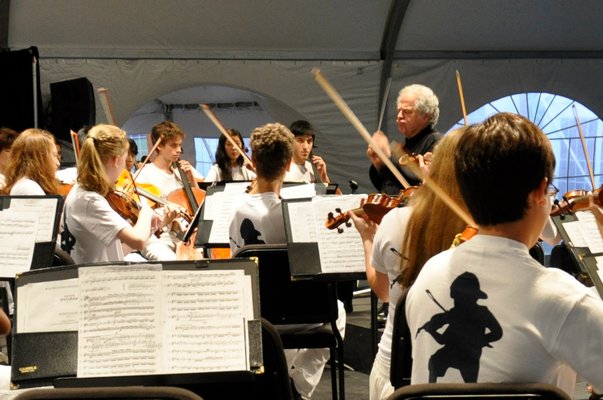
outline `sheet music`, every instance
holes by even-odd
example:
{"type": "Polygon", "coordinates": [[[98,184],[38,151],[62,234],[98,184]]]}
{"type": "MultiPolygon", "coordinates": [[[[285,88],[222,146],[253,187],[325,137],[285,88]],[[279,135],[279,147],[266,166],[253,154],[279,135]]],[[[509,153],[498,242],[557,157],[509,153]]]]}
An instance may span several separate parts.
{"type": "Polygon", "coordinates": [[[38,198],[11,198],[10,209],[19,213],[26,212],[34,213],[39,217],[35,237],[35,243],[46,242],[51,242],[53,239],[53,232],[55,227],[56,221],[58,198],[45,197],[41,196],[38,198]]]}
{"type": "Polygon", "coordinates": [[[563,228],[564,228],[573,247],[587,247],[588,245],[584,236],[584,234],[581,228],[581,221],[573,221],[571,222],[563,223],[563,228]]]}
{"type": "Polygon", "coordinates": [[[365,195],[352,195],[330,196],[317,196],[308,202],[288,202],[287,205],[292,237],[288,239],[294,242],[318,242],[322,273],[364,272],[364,255],[362,243],[358,231],[353,227],[345,228],[341,234],[334,230],[330,230],[325,227],[325,223],[328,213],[339,207],[342,211],[356,208],[365,195]]]}
{"type": "Polygon", "coordinates": [[[78,278],[61,280],[30,283],[17,288],[18,296],[16,333],[47,332],[77,331],[79,323],[79,287],[78,278]]]}
{"type": "Polygon", "coordinates": [[[314,183],[310,183],[304,184],[283,187],[280,192],[281,199],[291,199],[308,198],[312,198],[316,196],[316,187],[314,183]]]}
{"type": "Polygon", "coordinates": [[[288,202],[287,205],[290,223],[291,235],[290,241],[293,242],[308,243],[317,242],[317,230],[315,226],[316,218],[312,204],[309,200],[308,202],[288,202]]]}
{"type": "Polygon", "coordinates": [[[599,230],[597,224],[595,217],[592,212],[586,211],[581,212],[577,212],[576,215],[580,223],[580,228],[583,234],[586,244],[590,251],[590,252],[594,254],[599,253],[603,253],[603,239],[599,230]]]}
{"type": "Polygon", "coordinates": [[[229,243],[229,230],[230,222],[232,219],[233,207],[237,199],[241,196],[243,192],[238,193],[234,192],[225,192],[216,192],[205,198],[205,205],[203,217],[204,220],[213,220],[212,225],[208,241],[211,243],[229,243]]]}
{"type": "Polygon", "coordinates": [[[16,274],[29,270],[31,266],[35,245],[35,235],[31,232],[36,232],[38,227],[38,215],[30,212],[18,212],[11,205],[11,208],[0,211],[0,239],[0,260],[2,260],[2,266],[0,269],[0,277],[7,278],[14,278],[16,274]]]}
{"type": "Polygon", "coordinates": [[[247,320],[253,318],[253,310],[249,311],[244,302],[245,296],[240,295],[251,290],[249,277],[245,276],[242,270],[210,271],[165,271],[164,280],[164,290],[166,294],[164,306],[165,324],[165,335],[163,341],[165,348],[166,373],[208,372],[249,370],[247,341],[246,336],[247,320]]]}
{"type": "Polygon", "coordinates": [[[77,377],[140,375],[159,373],[161,365],[161,330],[162,326],[161,301],[161,265],[138,265],[129,267],[119,266],[95,267],[79,268],[80,292],[80,317],[78,341],[78,360],[77,377]]]}

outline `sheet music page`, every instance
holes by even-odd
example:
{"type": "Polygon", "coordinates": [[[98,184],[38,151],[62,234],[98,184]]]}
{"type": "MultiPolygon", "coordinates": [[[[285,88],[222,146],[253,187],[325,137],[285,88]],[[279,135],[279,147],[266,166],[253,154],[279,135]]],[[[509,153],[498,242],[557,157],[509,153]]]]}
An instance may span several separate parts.
{"type": "Polygon", "coordinates": [[[224,187],[224,191],[225,193],[234,194],[241,194],[245,193],[251,182],[245,181],[241,182],[230,182],[225,184],[224,187]]]}
{"type": "Polygon", "coordinates": [[[224,191],[212,193],[214,194],[205,197],[205,207],[203,217],[204,220],[212,220],[212,228],[208,239],[210,243],[229,243],[229,227],[232,219],[233,209],[236,204],[238,199],[243,195],[248,185],[247,181],[242,183],[229,183],[225,185],[224,191]]]}
{"type": "Polygon", "coordinates": [[[335,212],[336,207],[340,209],[344,212],[358,207],[362,199],[367,197],[364,195],[332,195],[330,196],[317,196],[312,199],[312,203],[316,220],[317,236],[320,256],[321,268],[324,273],[365,272],[364,257],[364,252],[360,235],[354,226],[348,227],[343,226],[343,232],[339,234],[336,229],[330,230],[325,227],[325,222],[329,212],[335,212]]]}
{"type": "Polygon", "coordinates": [[[588,245],[582,229],[581,228],[581,221],[573,221],[571,222],[563,223],[563,227],[565,230],[573,247],[587,247],[588,245]]]}
{"type": "Polygon", "coordinates": [[[247,342],[247,320],[250,316],[244,303],[246,291],[251,291],[249,277],[245,277],[243,270],[209,270],[207,271],[164,271],[164,285],[165,299],[164,306],[165,324],[164,349],[166,373],[181,373],[249,370],[247,342]]]}
{"type": "Polygon", "coordinates": [[[577,212],[576,215],[580,223],[580,228],[583,234],[586,244],[590,251],[594,254],[599,253],[603,253],[603,239],[599,230],[597,224],[595,217],[591,212],[587,211],[577,212]]]}
{"type": "Polygon", "coordinates": [[[287,208],[287,212],[290,222],[291,238],[289,238],[292,242],[307,243],[317,242],[316,216],[314,214],[314,209],[311,201],[289,202],[284,203],[287,208]]]}
{"type": "Polygon", "coordinates": [[[19,212],[12,208],[0,211],[0,244],[0,260],[2,260],[2,266],[0,269],[0,277],[7,278],[15,278],[15,274],[30,270],[35,246],[35,235],[32,233],[37,231],[38,223],[38,214],[29,212],[19,212]]]}
{"type": "Polygon", "coordinates": [[[52,235],[55,227],[55,222],[58,200],[57,198],[40,197],[38,198],[11,198],[10,209],[17,212],[28,212],[35,213],[38,217],[38,222],[35,240],[36,243],[45,242],[51,242],[53,239],[52,235]]]}
{"type": "Polygon", "coordinates": [[[229,243],[229,230],[230,222],[232,219],[234,201],[242,194],[237,194],[221,192],[217,192],[212,195],[206,197],[205,201],[204,220],[213,220],[210,234],[208,239],[210,243],[229,243]]]}
{"type": "Polygon", "coordinates": [[[78,341],[78,364],[77,377],[115,376],[155,374],[161,371],[162,326],[161,287],[161,265],[137,265],[128,266],[85,267],[79,269],[80,291],[80,317],[78,341]]]}
{"type": "Polygon", "coordinates": [[[343,233],[339,233],[335,230],[330,230],[324,226],[329,212],[336,213],[335,209],[339,208],[344,212],[358,207],[361,200],[367,195],[327,195],[323,196],[315,196],[311,201],[291,202],[285,202],[289,218],[291,233],[290,241],[303,243],[308,242],[317,242],[319,248],[321,268],[323,273],[364,272],[364,254],[361,240],[358,232],[353,226],[348,228],[344,226],[343,233]]]}
{"type": "Polygon", "coordinates": [[[316,196],[316,189],[315,184],[311,183],[303,184],[284,187],[280,190],[280,195],[282,199],[292,199],[307,198],[311,198],[316,196]]]}
{"type": "Polygon", "coordinates": [[[18,297],[16,317],[17,315],[16,333],[49,332],[78,331],[79,321],[79,284],[77,278],[60,280],[30,283],[17,288],[18,297]]]}

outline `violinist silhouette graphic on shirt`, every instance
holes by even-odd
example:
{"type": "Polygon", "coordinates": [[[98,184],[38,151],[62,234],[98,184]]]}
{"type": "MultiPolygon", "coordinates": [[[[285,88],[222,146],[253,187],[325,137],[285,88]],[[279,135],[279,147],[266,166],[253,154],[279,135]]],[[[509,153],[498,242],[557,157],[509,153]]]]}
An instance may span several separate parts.
{"type": "Polygon", "coordinates": [[[470,382],[477,382],[481,354],[484,346],[493,347],[489,344],[502,338],[503,332],[497,320],[487,307],[476,304],[478,300],[487,298],[487,294],[480,290],[480,285],[477,276],[469,272],[465,272],[457,277],[452,283],[450,289],[450,296],[454,301],[454,307],[448,311],[434,298],[429,290],[425,291],[431,298],[444,312],[433,315],[431,319],[417,330],[416,336],[423,330],[430,334],[437,342],[443,346],[432,355],[428,363],[430,384],[436,382],[438,378],[444,376],[449,367],[458,369],[465,383],[470,382]],[[438,332],[444,325],[449,325],[442,333],[438,332]]]}
{"type": "Polygon", "coordinates": [[[240,233],[243,240],[245,245],[256,244],[265,244],[265,241],[259,239],[260,236],[262,236],[262,233],[256,230],[253,223],[250,219],[246,218],[241,222],[240,233]]]}

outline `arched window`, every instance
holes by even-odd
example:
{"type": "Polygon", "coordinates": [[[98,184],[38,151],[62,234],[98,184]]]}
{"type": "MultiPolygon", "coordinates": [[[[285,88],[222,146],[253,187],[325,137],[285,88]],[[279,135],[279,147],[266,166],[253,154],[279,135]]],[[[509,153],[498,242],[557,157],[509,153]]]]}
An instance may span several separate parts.
{"type": "MultiPolygon", "coordinates": [[[[603,182],[603,122],[595,113],[576,101],[559,95],[547,93],[522,93],[509,96],[490,102],[468,115],[469,123],[481,122],[488,117],[498,112],[511,112],[525,116],[541,128],[551,141],[556,158],[556,165],[554,177],[554,183],[562,194],[570,190],[581,189],[591,190],[593,189],[583,147],[575,117],[576,112],[584,135],[585,144],[592,167],[596,188],[600,187],[603,182]]],[[[451,129],[456,129],[464,124],[464,120],[460,119],[451,129]]]]}

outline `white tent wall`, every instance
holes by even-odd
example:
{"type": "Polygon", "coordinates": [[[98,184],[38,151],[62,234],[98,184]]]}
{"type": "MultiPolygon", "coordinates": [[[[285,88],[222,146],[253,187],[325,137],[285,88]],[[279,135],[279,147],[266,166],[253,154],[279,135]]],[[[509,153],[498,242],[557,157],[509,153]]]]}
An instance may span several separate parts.
{"type": "MultiPolygon", "coordinates": [[[[317,131],[317,153],[327,159],[332,180],[347,187],[348,180],[353,179],[362,183],[362,190],[371,191],[367,175],[368,162],[365,156],[366,144],[314,80],[311,70],[315,67],[321,68],[322,72],[338,90],[371,132],[376,126],[378,83],[381,67],[379,62],[347,62],[253,61],[150,60],[40,59],[43,97],[49,99],[49,83],[79,77],[87,77],[95,88],[104,87],[108,89],[117,123],[122,124],[138,109],[145,104],[168,93],[181,89],[205,85],[220,85],[245,89],[258,94],[257,98],[263,107],[275,120],[288,124],[297,118],[304,118],[310,120],[317,131]]],[[[207,119],[187,118],[180,121],[192,121],[182,127],[188,132],[196,132],[202,129],[210,129],[218,135],[207,119]],[[205,125],[196,125],[203,120],[205,125]]],[[[184,145],[186,159],[194,159],[193,134],[189,134],[184,145]]],[[[106,122],[100,101],[96,101],[97,122],[106,122]]],[[[145,117],[148,122],[158,121],[153,114],[145,117]]]]}
{"type": "MultiPolygon", "coordinates": [[[[264,116],[251,118],[250,122],[230,119],[227,111],[217,111],[229,126],[238,127],[246,137],[253,125],[267,115],[287,125],[297,118],[304,118],[312,122],[318,132],[316,153],[327,159],[332,180],[339,183],[345,191],[349,191],[347,180],[356,180],[360,185],[360,191],[369,192],[374,190],[368,179],[368,161],[365,156],[366,144],[313,79],[311,69],[317,66],[340,93],[370,132],[377,127],[378,91],[382,63],[361,61],[266,61],[148,60],[40,59],[43,94],[48,97],[49,83],[84,76],[90,80],[95,88],[108,87],[117,122],[122,124],[141,106],[168,93],[181,89],[205,85],[219,85],[250,90],[265,111],[264,116]]],[[[383,128],[394,139],[398,133],[395,123],[395,102],[399,88],[411,83],[421,83],[431,87],[440,98],[441,113],[438,130],[445,132],[462,117],[455,77],[455,70],[461,71],[467,109],[469,113],[486,103],[511,94],[533,91],[555,93],[579,101],[598,115],[603,116],[603,92],[597,89],[603,87],[603,59],[512,59],[508,60],[488,59],[484,60],[415,60],[397,61],[392,68],[392,83],[383,128]]],[[[185,146],[184,159],[195,159],[193,137],[198,132],[217,132],[199,110],[194,117],[177,117],[189,134],[185,146]]],[[[157,113],[144,116],[149,126],[163,118],[158,108],[157,113]]],[[[97,100],[97,122],[106,120],[97,100]]]]}

